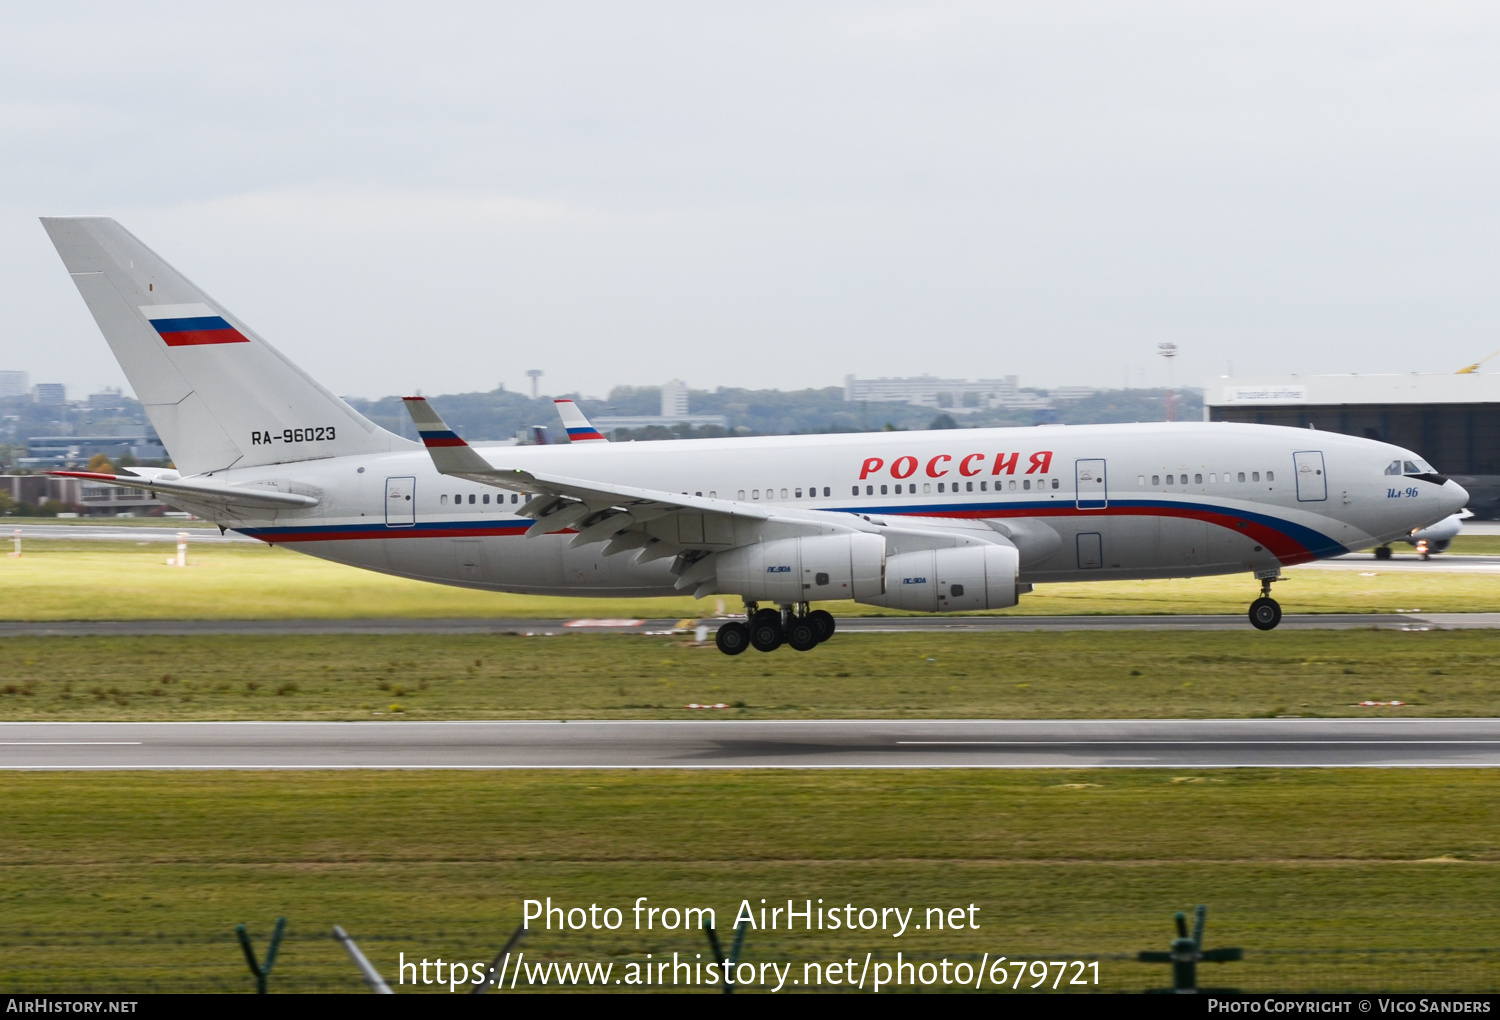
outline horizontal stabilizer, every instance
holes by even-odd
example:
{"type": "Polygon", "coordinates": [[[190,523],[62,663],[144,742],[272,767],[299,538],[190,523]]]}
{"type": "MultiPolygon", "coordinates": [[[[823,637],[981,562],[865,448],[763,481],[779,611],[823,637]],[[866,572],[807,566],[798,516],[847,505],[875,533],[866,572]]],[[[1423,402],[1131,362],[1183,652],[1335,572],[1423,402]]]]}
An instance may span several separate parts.
{"type": "Polygon", "coordinates": [[[65,471],[50,471],[49,475],[102,482],[157,494],[178,495],[199,502],[231,509],[235,508],[268,510],[301,509],[315,506],[320,502],[316,497],[259,487],[239,486],[177,478],[147,477],[91,472],[65,471]]]}

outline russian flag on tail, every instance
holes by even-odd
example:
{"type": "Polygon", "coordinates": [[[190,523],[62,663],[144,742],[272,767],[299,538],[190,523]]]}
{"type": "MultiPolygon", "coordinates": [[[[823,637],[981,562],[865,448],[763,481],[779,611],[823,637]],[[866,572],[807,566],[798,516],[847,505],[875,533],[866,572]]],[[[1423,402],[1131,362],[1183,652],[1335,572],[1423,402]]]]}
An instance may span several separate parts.
{"type": "Polygon", "coordinates": [[[246,343],[250,340],[231,325],[207,304],[191,304],[139,306],[140,310],[168,346],[173,347],[236,343],[246,343]]]}
{"type": "Polygon", "coordinates": [[[427,406],[425,398],[419,397],[403,397],[424,445],[429,448],[460,447],[467,446],[466,442],[443,422],[441,418],[427,406]]]}

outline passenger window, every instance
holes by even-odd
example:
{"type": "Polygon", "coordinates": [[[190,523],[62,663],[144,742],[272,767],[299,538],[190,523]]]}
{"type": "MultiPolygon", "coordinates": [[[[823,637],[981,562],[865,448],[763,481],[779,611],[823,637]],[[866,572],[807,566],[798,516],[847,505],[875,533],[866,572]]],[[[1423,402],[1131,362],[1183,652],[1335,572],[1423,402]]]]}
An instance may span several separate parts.
{"type": "Polygon", "coordinates": [[[741,501],[745,500],[746,496],[745,490],[738,490],[737,499],[741,501]]]}
{"type": "MultiPolygon", "coordinates": [[[[700,491],[698,491],[694,493],[696,497],[702,497],[703,493],[700,491]]],[[[800,494],[800,489],[799,491],[799,496],[800,494]]]]}
{"type": "Polygon", "coordinates": [[[972,492],[973,490],[973,482],[966,482],[965,485],[965,491],[972,492]]]}
{"type": "Polygon", "coordinates": [[[1209,480],[1210,484],[1217,484],[1217,473],[1209,473],[1209,480]]]}
{"type": "Polygon", "coordinates": [[[800,487],[795,489],[795,498],[802,498],[803,491],[800,487]]]}
{"type": "Polygon", "coordinates": [[[1239,472],[1237,476],[1238,481],[1242,483],[1246,481],[1246,477],[1244,472],[1239,472]]]}
{"type": "Polygon", "coordinates": [[[1252,481],[1256,482],[1260,481],[1260,472],[1252,472],[1252,481]]]}
{"type": "Polygon", "coordinates": [[[1023,481],[1023,489],[1027,490],[1031,489],[1031,479],[1027,479],[1023,481]]]}
{"type": "Polygon", "coordinates": [[[938,484],[938,492],[940,493],[944,492],[944,483],[940,482],[938,484]]]}
{"type": "Polygon", "coordinates": [[[1055,478],[1051,480],[1051,488],[1055,490],[1059,488],[1059,480],[1055,478]]]}
{"type": "Polygon", "coordinates": [[[884,495],[888,494],[888,489],[887,485],[882,484],[880,487],[880,494],[884,495]]]}
{"type": "Polygon", "coordinates": [[[1153,474],[1151,482],[1152,486],[1160,486],[1160,476],[1153,474]]]}
{"type": "Polygon", "coordinates": [[[866,485],[866,495],[873,495],[874,491],[873,485],[866,485]]]}
{"type": "Polygon", "coordinates": [[[472,493],[468,495],[468,504],[473,505],[476,501],[476,495],[472,493]]]}
{"type": "Polygon", "coordinates": [[[1146,479],[1144,475],[1138,477],[1138,487],[1144,487],[1146,479]]]}
{"type": "Polygon", "coordinates": [[[757,490],[752,490],[752,499],[757,500],[760,498],[760,490],[756,489],[757,490]]]}
{"type": "Polygon", "coordinates": [[[482,503],[488,505],[490,502],[490,494],[487,493],[482,496],[482,503]]]}
{"type": "Polygon", "coordinates": [[[902,494],[902,485],[897,483],[894,487],[895,494],[902,494]]]}
{"type": "Polygon", "coordinates": [[[512,494],[510,498],[510,503],[514,504],[518,502],[519,498],[518,494],[512,494]]]}
{"type": "Polygon", "coordinates": [[[788,491],[785,487],[780,490],[781,494],[781,498],[784,499],[788,498],[788,491]]]}
{"type": "Polygon", "coordinates": [[[1194,484],[1202,484],[1203,480],[1203,477],[1201,473],[1195,473],[1194,478],[1194,484]]]}
{"type": "Polygon", "coordinates": [[[856,484],[852,489],[851,495],[855,496],[859,496],[859,488],[856,484]]]}
{"type": "Polygon", "coordinates": [[[717,498],[716,490],[711,490],[709,493],[709,498],[717,498]]]}
{"type": "Polygon", "coordinates": [[[448,505],[448,498],[447,494],[442,494],[440,497],[440,505],[448,505]]]}
{"type": "MultiPolygon", "coordinates": [[[[930,483],[923,483],[923,493],[931,493],[931,487],[930,483]]],[[[941,492],[942,483],[939,483],[939,488],[941,492]]]]}
{"type": "Polygon", "coordinates": [[[1266,481],[1274,481],[1274,472],[1270,471],[1266,471],[1266,481]]]}
{"type": "Polygon", "coordinates": [[[1008,483],[1008,489],[1011,491],[1015,491],[1017,487],[1016,481],[1011,479],[1008,483]]]}
{"type": "Polygon", "coordinates": [[[980,491],[987,491],[987,481],[981,481],[980,486],[980,491]]]}
{"type": "Polygon", "coordinates": [[[828,497],[832,494],[829,487],[824,487],[823,492],[823,497],[828,497]]]}

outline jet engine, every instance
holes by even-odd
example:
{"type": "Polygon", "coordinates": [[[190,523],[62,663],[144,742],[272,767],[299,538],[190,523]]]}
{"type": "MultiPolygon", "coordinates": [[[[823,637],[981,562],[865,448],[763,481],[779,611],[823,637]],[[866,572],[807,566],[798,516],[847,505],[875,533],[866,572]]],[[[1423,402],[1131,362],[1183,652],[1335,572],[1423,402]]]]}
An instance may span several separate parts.
{"type": "Polygon", "coordinates": [[[878,598],[885,592],[885,542],[881,535],[852,533],[780,539],[736,548],[716,555],[716,591],[739,594],[746,600],[787,604],[813,601],[878,598]]]}
{"type": "Polygon", "coordinates": [[[943,612],[1009,608],[1018,602],[1019,553],[1013,546],[986,544],[910,551],[890,555],[886,562],[886,591],[878,598],[855,597],[857,601],[899,609],[926,612],[943,612]]]}

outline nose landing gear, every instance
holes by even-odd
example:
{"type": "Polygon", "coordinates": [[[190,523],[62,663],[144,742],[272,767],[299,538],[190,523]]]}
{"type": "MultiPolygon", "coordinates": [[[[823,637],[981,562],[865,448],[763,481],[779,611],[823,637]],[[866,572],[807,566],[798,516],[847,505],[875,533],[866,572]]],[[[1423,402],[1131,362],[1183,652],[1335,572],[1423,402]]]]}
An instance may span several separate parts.
{"type": "Polygon", "coordinates": [[[1261,576],[1261,596],[1252,602],[1248,615],[1251,624],[1258,630],[1269,631],[1278,626],[1282,617],[1282,611],[1279,603],[1270,597],[1272,582],[1279,579],[1279,574],[1261,576]]]}
{"type": "Polygon", "coordinates": [[[769,653],[785,643],[798,651],[808,651],[833,635],[835,625],[833,616],[824,610],[808,611],[807,603],[761,609],[754,603],[746,603],[748,618],[746,624],[735,621],[721,625],[715,636],[716,645],[724,654],[737,655],[749,647],[769,653]]]}

